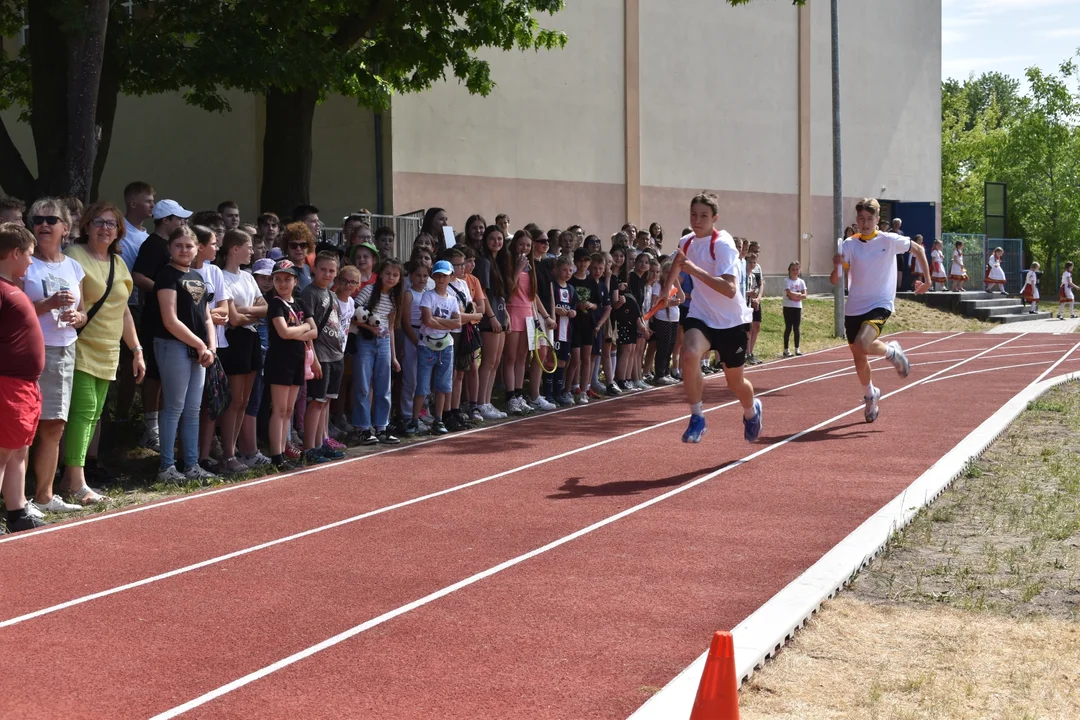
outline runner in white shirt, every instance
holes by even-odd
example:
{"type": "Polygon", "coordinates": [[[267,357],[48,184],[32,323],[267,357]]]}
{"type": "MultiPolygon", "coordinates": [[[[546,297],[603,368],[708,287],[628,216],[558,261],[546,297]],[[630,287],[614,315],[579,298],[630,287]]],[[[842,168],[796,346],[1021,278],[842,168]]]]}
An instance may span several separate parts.
{"type": "Polygon", "coordinates": [[[1057,319],[1064,319],[1063,312],[1065,305],[1068,305],[1071,319],[1077,317],[1074,311],[1074,289],[1080,290],[1080,286],[1075,285],[1072,280],[1072,271],[1074,264],[1070,261],[1065,263],[1059,290],[1059,307],[1057,315],[1057,319]]]}
{"type": "Polygon", "coordinates": [[[690,207],[691,233],[679,241],[679,248],[664,284],[661,297],[668,297],[671,287],[678,281],[679,273],[684,272],[694,280],[694,290],[686,318],[682,323],[685,331],[681,353],[681,367],[691,414],[689,425],[682,438],[684,443],[698,443],[707,429],[702,407],[703,383],[701,360],[708,351],[715,350],[719,354],[728,386],[739,400],[743,408],[744,438],[751,443],[760,436],[762,425],[762,403],[754,397],[754,389],[743,373],[747,350],[752,310],[747,304],[741,288],[740,253],[729,233],[715,229],[718,213],[718,196],[702,193],[693,198],[690,207]]]}
{"type": "MultiPolygon", "coordinates": [[[[835,256],[830,282],[835,284],[841,280],[840,265],[849,271],[850,287],[845,307],[845,330],[859,380],[864,389],[865,419],[870,424],[878,418],[880,390],[872,385],[868,356],[883,356],[892,363],[901,377],[908,377],[910,365],[898,342],[883,343],[879,338],[882,328],[894,309],[896,287],[895,256],[910,251],[918,258],[919,266],[927,277],[930,273],[925,251],[921,244],[912,243],[908,237],[876,230],[880,209],[878,201],[868,197],[856,205],[858,234],[843,241],[841,253],[835,256]]],[[[928,285],[916,281],[915,292],[921,294],[926,292],[928,285]]]]}

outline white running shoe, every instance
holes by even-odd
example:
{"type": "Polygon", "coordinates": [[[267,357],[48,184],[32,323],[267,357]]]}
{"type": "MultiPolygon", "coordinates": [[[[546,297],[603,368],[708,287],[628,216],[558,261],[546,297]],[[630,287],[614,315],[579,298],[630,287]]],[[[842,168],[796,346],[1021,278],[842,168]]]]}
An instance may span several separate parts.
{"type": "Polygon", "coordinates": [[[58,495],[54,494],[48,503],[40,504],[32,500],[28,505],[32,505],[38,510],[43,513],[52,513],[75,512],[83,509],[81,505],[66,502],[58,495]]]}
{"type": "Polygon", "coordinates": [[[634,381],[635,386],[640,390],[646,390],[651,389],[650,385],[642,379],[640,380],[634,381]]]}
{"type": "Polygon", "coordinates": [[[893,356],[890,361],[896,369],[899,375],[904,378],[908,377],[910,370],[910,364],[904,352],[898,343],[894,341],[887,344],[893,351],[893,356]]]}
{"type": "Polygon", "coordinates": [[[485,403],[479,407],[480,415],[486,420],[494,420],[501,419],[502,413],[489,403],[485,403]]]}
{"type": "Polygon", "coordinates": [[[574,396],[574,400],[577,405],[585,405],[589,404],[589,400],[586,393],[581,392],[574,396]]]}
{"type": "Polygon", "coordinates": [[[526,413],[524,407],[525,403],[521,397],[516,396],[507,401],[507,410],[510,415],[522,415],[526,413]]]}
{"type": "Polygon", "coordinates": [[[559,406],[549,401],[543,396],[538,396],[536,400],[532,403],[542,411],[550,411],[558,409],[559,406]]]}
{"type": "Polygon", "coordinates": [[[679,381],[668,374],[657,381],[660,386],[669,386],[673,385],[678,384],[679,381]]]}
{"type": "Polygon", "coordinates": [[[271,460],[260,452],[257,451],[253,456],[241,458],[239,459],[249,468],[253,468],[271,464],[271,460]]]}
{"type": "Polygon", "coordinates": [[[878,401],[881,397],[881,393],[880,389],[875,387],[870,397],[864,397],[865,408],[864,409],[864,418],[867,423],[873,423],[877,418],[879,414],[879,410],[878,401]]]}
{"type": "Polygon", "coordinates": [[[30,516],[36,519],[40,520],[44,518],[44,513],[31,501],[27,501],[25,504],[25,512],[30,516]]]}

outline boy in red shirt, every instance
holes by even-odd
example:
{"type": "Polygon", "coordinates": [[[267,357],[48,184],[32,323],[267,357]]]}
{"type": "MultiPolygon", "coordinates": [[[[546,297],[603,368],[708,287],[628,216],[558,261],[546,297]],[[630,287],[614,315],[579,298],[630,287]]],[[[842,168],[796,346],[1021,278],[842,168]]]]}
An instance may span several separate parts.
{"type": "Polygon", "coordinates": [[[7,512],[6,519],[7,530],[13,532],[31,529],[45,524],[28,514],[25,505],[25,478],[28,449],[34,440],[41,411],[42,401],[37,382],[43,372],[45,360],[44,340],[33,304],[17,283],[22,279],[31,263],[35,242],[33,234],[23,226],[4,222],[0,227],[0,344],[5,350],[0,356],[0,417],[6,418],[0,425],[0,480],[7,512]]]}

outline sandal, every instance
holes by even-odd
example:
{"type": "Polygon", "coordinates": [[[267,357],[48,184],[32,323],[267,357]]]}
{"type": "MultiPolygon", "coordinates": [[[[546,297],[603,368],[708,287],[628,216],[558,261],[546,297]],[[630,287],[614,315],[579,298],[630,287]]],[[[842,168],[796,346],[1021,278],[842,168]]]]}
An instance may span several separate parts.
{"type": "Polygon", "coordinates": [[[250,468],[235,457],[231,457],[223,461],[220,467],[224,472],[232,474],[247,472],[250,468]]]}
{"type": "Polygon", "coordinates": [[[83,487],[72,493],[72,498],[79,504],[84,506],[102,504],[110,502],[110,498],[94,490],[85,484],[83,487]]]}

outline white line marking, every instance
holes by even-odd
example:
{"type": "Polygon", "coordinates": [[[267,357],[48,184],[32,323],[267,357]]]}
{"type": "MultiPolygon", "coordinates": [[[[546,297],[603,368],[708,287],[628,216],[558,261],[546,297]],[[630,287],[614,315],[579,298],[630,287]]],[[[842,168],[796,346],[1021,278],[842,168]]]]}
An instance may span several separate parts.
{"type": "MultiPolygon", "coordinates": [[[[374,509],[354,516],[201,561],[135,581],[86,595],[14,617],[0,622],[0,629],[12,626],[99,599],[168,579],[291,541],[304,538],[395,510],[456,492],[543,465],[687,419],[690,415],[682,415],[675,418],[660,422],[529,463],[485,477],[404,501],[374,509]]],[[[758,396],[763,396],[815,381],[844,369],[840,369],[761,392],[758,396]]],[[[704,410],[710,412],[737,404],[738,400],[732,400],[704,410]]],[[[931,342],[939,342],[950,338],[942,338],[931,342]]]]}
{"type": "Polygon", "coordinates": [[[1077,343],[1064,355],[1038,377],[1035,382],[1037,383],[1041,381],[1050,373],[1060,365],[1080,347],[1080,343],[1077,343]]]}
{"type": "MultiPolygon", "coordinates": [[[[950,375],[934,379],[933,383],[971,375],[993,372],[1004,370],[1052,364],[1053,360],[1046,360],[1037,362],[1017,364],[966,372],[954,375],[950,375]]],[[[1080,361],[1080,358],[1071,358],[1064,362],[1075,362],[1080,361]]]]}
{"type": "MultiPolygon", "coordinates": [[[[540,555],[698,486],[727,472],[863,409],[861,402],[858,406],[758,450],[745,457],[653,498],[645,501],[535,549],[508,560],[378,616],[204,694],[185,703],[154,716],[151,720],[167,720],[175,717],[343,642],[370,629],[540,555]]],[[[917,381],[885,395],[884,399],[919,386],[935,376],[965,364],[1021,336],[1018,335],[976,355],[961,361],[923,380],[917,381]]]]}

